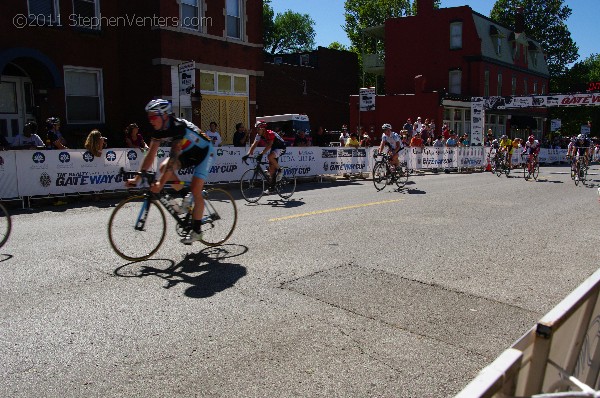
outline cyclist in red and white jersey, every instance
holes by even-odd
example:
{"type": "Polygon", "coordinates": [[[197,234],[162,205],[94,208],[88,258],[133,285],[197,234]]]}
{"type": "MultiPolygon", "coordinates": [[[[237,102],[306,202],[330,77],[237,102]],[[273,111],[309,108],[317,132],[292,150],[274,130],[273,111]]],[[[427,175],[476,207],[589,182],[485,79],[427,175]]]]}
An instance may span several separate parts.
{"type": "Polygon", "coordinates": [[[269,169],[270,180],[269,185],[269,190],[272,190],[276,181],[277,173],[279,170],[278,158],[286,152],[286,147],[285,142],[281,136],[275,132],[266,129],[267,125],[265,121],[257,121],[255,127],[257,130],[257,134],[254,141],[249,149],[248,154],[241,158],[244,160],[253,155],[254,151],[262,139],[267,143],[258,157],[258,161],[260,162],[265,154],[268,153],[269,169]]]}
{"type": "Polygon", "coordinates": [[[538,140],[536,140],[534,136],[530,135],[524,146],[523,154],[534,155],[538,156],[536,155],[540,152],[541,146],[538,140]]]}
{"type": "Polygon", "coordinates": [[[395,166],[399,166],[399,160],[398,156],[399,152],[403,149],[400,136],[396,132],[392,132],[392,126],[388,123],[382,124],[383,133],[381,139],[381,143],[378,150],[378,153],[383,153],[384,148],[387,147],[388,148],[388,152],[391,156],[391,163],[395,166]]]}

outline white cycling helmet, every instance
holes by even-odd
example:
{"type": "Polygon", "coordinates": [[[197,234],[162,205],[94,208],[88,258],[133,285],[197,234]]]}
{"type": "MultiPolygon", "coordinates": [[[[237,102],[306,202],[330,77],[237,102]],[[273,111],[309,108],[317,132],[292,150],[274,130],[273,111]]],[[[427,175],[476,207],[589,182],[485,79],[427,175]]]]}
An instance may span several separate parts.
{"type": "Polygon", "coordinates": [[[391,124],[387,123],[383,124],[381,128],[382,128],[382,130],[390,129],[391,131],[392,127],[391,124]]]}
{"type": "Polygon", "coordinates": [[[162,99],[156,99],[151,101],[146,105],[145,110],[147,112],[152,112],[156,113],[160,115],[165,114],[172,114],[172,106],[170,102],[166,100],[162,99]]]}
{"type": "Polygon", "coordinates": [[[582,140],[586,138],[584,134],[579,134],[577,137],[577,139],[582,140]]]}

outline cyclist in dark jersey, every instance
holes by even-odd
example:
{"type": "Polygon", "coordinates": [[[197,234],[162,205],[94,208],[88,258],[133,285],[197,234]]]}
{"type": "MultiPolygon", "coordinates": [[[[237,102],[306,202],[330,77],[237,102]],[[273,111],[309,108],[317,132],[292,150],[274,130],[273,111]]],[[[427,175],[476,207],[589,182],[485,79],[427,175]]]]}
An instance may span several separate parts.
{"type": "MultiPolygon", "coordinates": [[[[141,171],[152,169],[161,141],[171,141],[172,145],[170,156],[161,163],[160,167],[161,177],[149,188],[156,193],[161,191],[167,181],[179,180],[174,172],[181,168],[195,167],[190,189],[194,199],[194,206],[192,214],[192,230],[188,236],[182,239],[182,243],[189,244],[201,239],[201,221],[204,209],[204,202],[202,193],[205,181],[207,177],[210,164],[210,160],[213,156],[213,149],[210,139],[196,126],[186,120],[177,118],[172,115],[172,107],[169,101],[162,99],[157,99],[149,102],[145,109],[150,123],[154,129],[148,151],[141,165],[141,171]]],[[[141,176],[137,176],[127,181],[127,186],[136,186],[141,176]]]]}
{"type": "Polygon", "coordinates": [[[257,132],[255,139],[249,150],[248,154],[241,158],[244,160],[253,155],[255,149],[259,144],[262,139],[266,143],[264,148],[259,157],[258,161],[261,161],[263,155],[268,152],[270,182],[269,183],[269,190],[272,190],[275,184],[277,176],[277,172],[279,172],[278,158],[285,153],[286,149],[285,141],[275,132],[266,129],[267,125],[264,121],[258,121],[255,125],[257,132]]]}

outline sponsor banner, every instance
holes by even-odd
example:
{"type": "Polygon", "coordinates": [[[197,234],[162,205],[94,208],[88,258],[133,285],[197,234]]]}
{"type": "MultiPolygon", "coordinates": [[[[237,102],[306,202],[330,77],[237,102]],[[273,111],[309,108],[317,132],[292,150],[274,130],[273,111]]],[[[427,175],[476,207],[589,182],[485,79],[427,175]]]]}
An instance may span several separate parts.
{"type": "Polygon", "coordinates": [[[18,189],[17,168],[16,164],[15,151],[2,151],[0,154],[0,198],[3,199],[16,198],[19,196],[18,189]]]}
{"type": "Polygon", "coordinates": [[[408,160],[407,164],[410,169],[427,169],[450,168],[457,168],[459,163],[458,160],[458,148],[442,148],[426,147],[424,148],[408,148],[407,152],[408,160]]]}
{"type": "Polygon", "coordinates": [[[371,111],[375,110],[375,101],[376,95],[374,86],[369,88],[362,88],[359,90],[360,106],[360,111],[371,111]]]}
{"type": "Polygon", "coordinates": [[[119,173],[121,166],[127,170],[139,169],[139,166],[133,168],[129,163],[136,162],[134,158],[140,158],[139,151],[124,149],[106,149],[100,157],[95,157],[89,152],[85,150],[20,151],[15,151],[17,170],[19,196],[45,195],[123,189],[123,181],[119,173]]]}
{"type": "Polygon", "coordinates": [[[320,166],[317,165],[312,175],[329,174],[334,174],[357,173],[370,172],[371,167],[369,167],[371,162],[367,159],[372,159],[372,155],[367,157],[367,153],[372,153],[366,148],[315,148],[315,163],[320,161],[320,166]]]}

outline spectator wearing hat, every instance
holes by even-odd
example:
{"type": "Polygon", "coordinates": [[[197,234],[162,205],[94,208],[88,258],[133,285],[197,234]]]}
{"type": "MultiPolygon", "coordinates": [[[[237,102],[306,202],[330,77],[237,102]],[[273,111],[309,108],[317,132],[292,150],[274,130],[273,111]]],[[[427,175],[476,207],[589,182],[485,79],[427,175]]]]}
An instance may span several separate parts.
{"type": "Polygon", "coordinates": [[[68,149],[66,140],[63,136],[60,131],[60,119],[57,117],[51,117],[46,120],[47,133],[46,131],[46,145],[48,149],[68,149]]]}
{"type": "Polygon", "coordinates": [[[342,128],[341,135],[340,133],[339,141],[341,146],[345,146],[349,137],[347,126],[348,125],[343,125],[342,128]]]}
{"type": "Polygon", "coordinates": [[[412,134],[413,138],[416,134],[416,133],[420,133],[422,132],[423,124],[421,120],[421,116],[417,117],[417,121],[413,124],[413,129],[412,134]]]}

